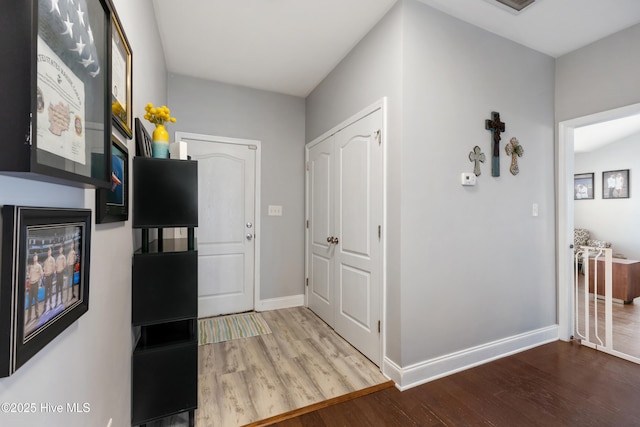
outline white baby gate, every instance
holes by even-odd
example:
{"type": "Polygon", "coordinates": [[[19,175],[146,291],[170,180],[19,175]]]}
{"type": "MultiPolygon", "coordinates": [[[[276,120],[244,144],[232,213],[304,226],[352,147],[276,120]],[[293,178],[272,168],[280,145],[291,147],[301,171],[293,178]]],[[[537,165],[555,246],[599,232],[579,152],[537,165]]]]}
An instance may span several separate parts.
{"type": "Polygon", "coordinates": [[[575,337],[580,340],[581,344],[630,361],[640,364],[640,358],[613,349],[613,312],[612,279],[612,250],[608,248],[599,248],[582,246],[575,254],[574,289],[575,337]],[[600,265],[599,260],[604,260],[604,299],[597,297],[603,290],[598,288],[598,278],[602,276],[602,271],[597,271],[600,265]],[[600,319],[598,310],[604,304],[604,322],[600,319]],[[580,287],[580,272],[584,275],[584,285],[580,287]],[[593,283],[593,294],[590,293],[590,282],[593,283]],[[592,282],[589,277],[592,271],[594,276],[592,282]],[[591,262],[594,268],[589,268],[591,262]]]}

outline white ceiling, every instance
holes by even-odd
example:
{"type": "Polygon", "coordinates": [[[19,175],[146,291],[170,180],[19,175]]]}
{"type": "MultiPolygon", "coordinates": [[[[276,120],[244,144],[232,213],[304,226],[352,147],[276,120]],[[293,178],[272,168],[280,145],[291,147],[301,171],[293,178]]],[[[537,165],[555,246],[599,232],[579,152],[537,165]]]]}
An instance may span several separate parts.
{"type": "Polygon", "coordinates": [[[578,153],[592,151],[607,145],[624,139],[634,135],[640,135],[640,114],[629,116],[581,127],[575,128],[574,133],[574,152],[578,153]]]}
{"type": "MultiPolygon", "coordinates": [[[[153,0],[168,70],[175,73],[303,97],[307,96],[310,92],[381,18],[398,0],[153,0]]],[[[640,0],[539,0],[517,15],[504,10],[489,0],[419,0],[424,3],[492,32],[549,55],[556,57],[640,22],[640,0]]]]}
{"type": "Polygon", "coordinates": [[[169,72],[304,97],[328,74],[381,18],[395,4],[395,0],[153,0],[162,43],[169,72]]]}

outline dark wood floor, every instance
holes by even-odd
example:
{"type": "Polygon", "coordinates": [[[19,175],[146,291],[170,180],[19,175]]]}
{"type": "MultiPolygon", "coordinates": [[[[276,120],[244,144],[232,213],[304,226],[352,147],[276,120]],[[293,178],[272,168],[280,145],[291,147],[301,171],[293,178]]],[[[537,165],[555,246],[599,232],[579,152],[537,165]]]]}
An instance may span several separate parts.
{"type": "Polygon", "coordinates": [[[640,426],[640,366],[577,344],[558,341],[471,369],[401,392],[394,387],[273,424],[286,427],[373,426],[614,426],[640,426]]]}

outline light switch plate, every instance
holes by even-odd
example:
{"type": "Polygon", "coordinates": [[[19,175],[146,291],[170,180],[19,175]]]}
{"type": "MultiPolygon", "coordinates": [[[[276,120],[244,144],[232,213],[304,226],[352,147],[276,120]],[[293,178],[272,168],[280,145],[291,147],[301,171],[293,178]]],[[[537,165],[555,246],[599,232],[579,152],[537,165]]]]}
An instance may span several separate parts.
{"type": "Polygon", "coordinates": [[[269,205],[268,208],[268,215],[271,216],[282,216],[283,214],[283,209],[281,205],[269,205]]]}

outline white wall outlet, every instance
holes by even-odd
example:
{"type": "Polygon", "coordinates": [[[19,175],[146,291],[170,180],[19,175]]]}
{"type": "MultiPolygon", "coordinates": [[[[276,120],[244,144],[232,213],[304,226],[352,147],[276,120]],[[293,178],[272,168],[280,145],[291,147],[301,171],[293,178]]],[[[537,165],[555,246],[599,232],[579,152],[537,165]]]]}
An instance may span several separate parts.
{"type": "Polygon", "coordinates": [[[464,186],[472,186],[476,185],[477,179],[476,180],[476,175],[473,173],[462,173],[461,176],[461,184],[464,186]]]}
{"type": "Polygon", "coordinates": [[[283,209],[281,205],[269,205],[268,208],[268,215],[271,216],[282,216],[283,214],[283,209]]]}
{"type": "Polygon", "coordinates": [[[537,217],[539,214],[539,208],[537,203],[533,203],[532,208],[532,215],[533,217],[537,217]]]}

